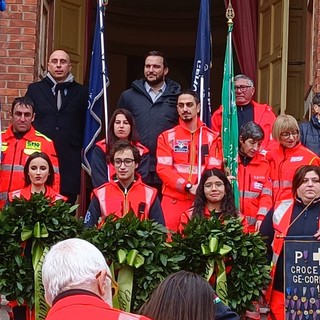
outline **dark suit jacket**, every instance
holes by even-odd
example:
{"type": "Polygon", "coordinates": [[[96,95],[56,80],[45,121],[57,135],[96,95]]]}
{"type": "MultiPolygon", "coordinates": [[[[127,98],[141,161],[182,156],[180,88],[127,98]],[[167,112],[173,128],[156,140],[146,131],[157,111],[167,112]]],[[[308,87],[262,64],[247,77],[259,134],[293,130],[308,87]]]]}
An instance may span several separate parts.
{"type": "Polygon", "coordinates": [[[35,105],[35,116],[34,127],[40,132],[46,135],[53,140],[58,157],[61,180],[61,194],[79,194],[80,190],[81,152],[83,144],[83,140],[85,124],[85,116],[88,103],[88,92],[87,88],[74,81],[68,88],[67,94],[63,101],[61,108],[58,110],[56,104],[55,96],[52,91],[52,82],[45,77],[43,80],[29,85],[26,95],[32,99],[35,105]]]}

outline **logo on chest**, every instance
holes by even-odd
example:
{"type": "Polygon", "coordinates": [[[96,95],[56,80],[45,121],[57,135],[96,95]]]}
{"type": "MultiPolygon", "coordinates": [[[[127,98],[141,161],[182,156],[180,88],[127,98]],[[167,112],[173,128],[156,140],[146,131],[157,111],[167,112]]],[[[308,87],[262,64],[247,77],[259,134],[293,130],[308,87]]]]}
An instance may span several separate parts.
{"type": "Polygon", "coordinates": [[[174,152],[181,153],[187,153],[189,150],[189,142],[191,141],[187,140],[176,140],[174,146],[174,152]]]}

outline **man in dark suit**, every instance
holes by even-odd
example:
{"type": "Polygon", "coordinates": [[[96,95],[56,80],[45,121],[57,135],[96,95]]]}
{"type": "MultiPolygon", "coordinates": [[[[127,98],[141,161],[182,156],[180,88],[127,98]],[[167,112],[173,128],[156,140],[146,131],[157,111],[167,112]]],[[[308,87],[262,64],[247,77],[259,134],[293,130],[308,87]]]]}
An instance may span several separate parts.
{"type": "Polygon", "coordinates": [[[56,50],[51,54],[48,64],[48,71],[45,78],[38,82],[29,85],[26,95],[34,101],[36,117],[34,124],[35,128],[53,140],[58,157],[60,169],[61,185],[60,192],[68,198],[68,202],[75,203],[77,196],[80,192],[81,152],[83,144],[83,140],[85,124],[85,117],[88,100],[88,90],[82,85],[76,82],[71,72],[72,66],[68,54],[61,50],[56,50]]]}

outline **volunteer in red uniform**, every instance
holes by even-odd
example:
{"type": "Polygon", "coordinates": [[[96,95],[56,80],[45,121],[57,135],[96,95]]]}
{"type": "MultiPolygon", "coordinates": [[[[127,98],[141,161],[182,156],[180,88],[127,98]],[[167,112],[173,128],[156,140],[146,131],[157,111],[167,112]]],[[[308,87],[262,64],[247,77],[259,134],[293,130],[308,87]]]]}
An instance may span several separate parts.
{"type": "Polygon", "coordinates": [[[32,194],[38,193],[42,193],[46,197],[52,200],[52,202],[59,200],[67,201],[67,198],[61,195],[55,191],[52,187],[54,183],[54,171],[53,166],[50,159],[46,153],[40,153],[36,152],[31,155],[26,162],[24,169],[24,175],[25,187],[21,189],[10,192],[8,196],[11,203],[14,198],[20,198],[22,197],[28,200],[31,198],[32,194]]]}
{"type": "Polygon", "coordinates": [[[271,273],[273,280],[269,289],[267,297],[270,303],[271,312],[274,317],[269,319],[285,320],[284,291],[284,270],[283,245],[285,236],[314,236],[315,239],[320,240],[320,227],[319,223],[320,201],[320,167],[312,165],[306,165],[301,167],[295,172],[292,183],[292,191],[293,197],[275,203],[274,209],[270,210],[261,225],[260,232],[262,235],[267,237],[266,241],[269,257],[272,262],[272,271],[271,273]]]}
{"type": "Polygon", "coordinates": [[[35,130],[32,125],[35,116],[33,103],[31,99],[27,97],[19,97],[14,100],[12,104],[11,114],[12,116],[12,123],[8,129],[2,132],[1,160],[0,169],[0,207],[3,207],[7,200],[8,192],[23,188],[25,182],[23,178],[23,172],[26,161],[29,156],[35,152],[43,152],[48,155],[53,165],[55,174],[55,183],[54,188],[57,192],[59,191],[60,181],[58,160],[52,140],[35,130]]]}
{"type": "Polygon", "coordinates": [[[167,228],[174,231],[178,229],[181,213],[185,211],[192,206],[198,182],[198,170],[202,171],[215,167],[220,169],[222,166],[222,160],[221,141],[216,135],[201,122],[198,116],[200,109],[199,99],[196,93],[191,90],[184,90],[178,97],[177,104],[177,108],[179,116],[179,125],[160,134],[158,138],[157,149],[157,172],[163,183],[162,192],[163,197],[161,203],[167,228]],[[198,157],[199,159],[199,148],[201,151],[201,163],[199,168],[198,157]],[[200,132],[202,140],[199,145],[199,140],[200,132]]]}
{"type": "Polygon", "coordinates": [[[44,260],[42,271],[42,279],[45,291],[45,297],[47,302],[51,308],[48,313],[46,320],[60,320],[64,319],[73,320],[102,320],[106,319],[111,320],[149,320],[144,316],[136,315],[119,310],[112,307],[112,286],[117,287],[117,285],[112,279],[111,273],[105,259],[102,254],[93,244],[81,239],[72,238],[60,242],[54,245],[47,254],[44,260]]]}
{"type": "MultiPolygon", "coordinates": [[[[13,191],[8,194],[8,199],[11,203],[16,198],[24,198],[28,200],[31,198],[32,194],[41,193],[53,202],[60,200],[66,201],[68,199],[56,192],[52,187],[54,183],[54,170],[50,159],[47,154],[43,153],[35,152],[27,159],[24,169],[24,175],[25,187],[21,189],[13,191]]],[[[14,316],[13,319],[23,320],[22,319],[30,320],[34,319],[34,310],[31,310],[28,306],[22,305],[17,305],[17,301],[10,301],[14,316]]],[[[27,244],[25,240],[22,245],[25,249],[27,251],[31,250],[31,243],[27,244]]]]}
{"type": "Polygon", "coordinates": [[[273,202],[293,197],[292,196],[292,180],[296,169],[303,165],[307,165],[311,164],[316,165],[320,165],[320,160],[318,156],[310,150],[302,145],[299,140],[299,127],[295,118],[290,115],[279,115],[277,118],[273,126],[272,132],[274,139],[280,143],[278,147],[267,153],[267,160],[269,161],[271,169],[272,190],[273,202]]]}
{"type": "Polygon", "coordinates": [[[109,181],[109,177],[113,176],[115,172],[114,168],[110,161],[110,151],[115,142],[119,140],[129,140],[134,146],[138,148],[141,158],[137,171],[140,175],[142,179],[146,178],[149,173],[148,171],[149,165],[149,150],[140,143],[134,119],[131,113],[125,109],[117,109],[110,118],[108,129],[108,141],[105,139],[98,141],[93,149],[91,161],[91,172],[92,184],[94,188],[98,187],[103,184],[109,181]]]}
{"type": "MultiPolygon", "coordinates": [[[[263,128],[264,134],[264,138],[262,144],[262,150],[271,150],[276,144],[273,140],[271,133],[272,131],[272,126],[276,118],[273,112],[272,107],[266,104],[262,104],[258,103],[252,99],[255,92],[254,84],[252,79],[243,74],[239,74],[234,78],[238,121],[238,126],[239,130],[243,125],[249,121],[253,121],[258,124],[263,128]]],[[[212,130],[216,132],[221,136],[222,120],[222,105],[213,114],[211,120],[212,126],[212,130]]]]}
{"type": "Polygon", "coordinates": [[[240,128],[239,145],[238,172],[237,179],[239,188],[240,202],[240,211],[246,218],[249,228],[248,232],[253,232],[258,231],[262,221],[267,213],[272,208],[272,185],[270,175],[270,166],[264,155],[260,153],[261,144],[264,138],[264,133],[261,126],[252,121],[250,121],[240,128]]]}
{"type": "Polygon", "coordinates": [[[179,230],[184,229],[184,224],[188,223],[192,217],[199,216],[209,218],[214,210],[216,217],[222,220],[226,217],[242,217],[235,205],[233,192],[230,182],[224,173],[218,169],[212,169],[204,171],[197,189],[193,206],[181,214],[179,230]]]}
{"type": "Polygon", "coordinates": [[[132,210],[136,216],[142,219],[152,219],[160,223],[164,224],[163,216],[159,200],[157,196],[157,190],[142,183],[140,176],[134,172],[138,165],[141,157],[137,148],[128,141],[122,140],[118,140],[114,145],[111,151],[110,158],[116,172],[113,176],[110,182],[106,183],[99,187],[93,190],[92,199],[84,220],[85,227],[92,227],[98,223],[100,216],[104,220],[108,215],[113,214],[119,217],[122,217],[132,210]]]}

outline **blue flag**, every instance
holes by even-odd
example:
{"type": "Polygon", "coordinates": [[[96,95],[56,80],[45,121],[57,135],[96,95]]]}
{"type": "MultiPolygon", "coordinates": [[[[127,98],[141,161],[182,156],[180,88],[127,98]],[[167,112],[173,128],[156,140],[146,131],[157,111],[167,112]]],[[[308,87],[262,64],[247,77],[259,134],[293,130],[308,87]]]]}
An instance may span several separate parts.
{"type": "Polygon", "coordinates": [[[208,127],[211,127],[211,115],[210,92],[210,78],[211,56],[211,35],[210,12],[210,5],[209,0],[201,0],[199,15],[197,35],[195,55],[193,68],[192,81],[192,89],[197,92],[200,98],[200,78],[203,77],[204,81],[204,91],[203,93],[204,97],[203,101],[202,120],[208,127]]]}
{"type": "Polygon", "coordinates": [[[103,81],[103,77],[106,77],[106,83],[108,83],[107,72],[105,68],[104,53],[104,49],[101,45],[101,37],[103,37],[104,29],[103,22],[100,24],[100,10],[104,10],[104,8],[97,6],[97,10],[95,30],[91,62],[89,84],[89,94],[88,107],[86,115],[86,119],[84,141],[83,167],[91,176],[91,161],[92,151],[102,127],[102,119],[104,106],[103,81]]]}

